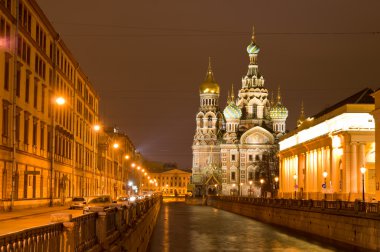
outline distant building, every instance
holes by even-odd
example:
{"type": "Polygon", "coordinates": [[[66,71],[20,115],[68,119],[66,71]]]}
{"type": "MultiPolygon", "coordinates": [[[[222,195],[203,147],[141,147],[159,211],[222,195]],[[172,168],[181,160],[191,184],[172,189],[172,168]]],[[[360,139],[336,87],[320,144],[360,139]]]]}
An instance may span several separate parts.
{"type": "Polygon", "coordinates": [[[187,194],[187,190],[190,180],[191,172],[178,169],[174,169],[166,170],[160,170],[162,171],[149,172],[149,176],[143,176],[141,183],[141,187],[143,192],[162,192],[163,196],[184,196],[187,194]]]}
{"type": "Polygon", "coordinates": [[[355,94],[309,118],[305,119],[303,113],[296,129],[285,135],[280,141],[280,149],[279,153],[280,165],[279,197],[306,199],[321,199],[326,198],[332,200],[339,199],[352,201],[356,199],[362,199],[363,178],[360,168],[365,167],[364,181],[366,200],[372,199],[379,188],[375,186],[375,122],[372,113],[375,107],[371,89],[366,88],[355,94]]]}
{"type": "Polygon", "coordinates": [[[278,174],[278,162],[276,154],[278,149],[278,139],[286,132],[286,121],[288,114],[288,110],[282,103],[282,98],[278,89],[276,102],[270,99],[269,92],[264,86],[265,81],[258,68],[258,56],[260,49],[256,43],[253,32],[251,43],[246,47],[249,59],[248,72],[242,79],[242,85],[238,92],[238,96],[236,100],[233,88],[228,96],[227,105],[223,111],[220,110],[219,103],[220,88],[216,82],[210,63],[204,82],[199,86],[200,100],[200,106],[196,118],[196,130],[192,147],[193,153],[192,178],[192,185],[194,189],[194,194],[198,196],[212,194],[237,195],[263,195],[263,191],[274,191],[274,179],[278,174]]]}

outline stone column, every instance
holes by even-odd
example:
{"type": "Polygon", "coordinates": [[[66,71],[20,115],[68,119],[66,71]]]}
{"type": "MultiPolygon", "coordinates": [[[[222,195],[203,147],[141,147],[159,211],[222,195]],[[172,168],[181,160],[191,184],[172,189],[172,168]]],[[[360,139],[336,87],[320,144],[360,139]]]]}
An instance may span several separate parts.
{"type": "Polygon", "coordinates": [[[75,251],[75,236],[74,234],[75,222],[64,222],[63,225],[63,230],[62,239],[63,237],[62,244],[62,251],[68,252],[75,251]]]}
{"type": "Polygon", "coordinates": [[[100,245],[103,249],[107,249],[108,248],[108,244],[106,243],[107,233],[106,213],[107,212],[98,212],[98,217],[96,220],[96,234],[100,245]]]}
{"type": "Polygon", "coordinates": [[[253,118],[253,106],[252,106],[246,105],[248,106],[245,106],[248,116],[246,117],[250,118],[253,118]]]}
{"type": "Polygon", "coordinates": [[[351,158],[350,147],[351,147],[347,139],[348,138],[346,135],[345,139],[344,154],[343,166],[344,170],[343,191],[347,195],[350,191],[351,171],[351,167],[350,158],[351,158]]]}
{"type": "Polygon", "coordinates": [[[351,193],[356,193],[358,192],[357,187],[358,189],[357,176],[357,144],[356,142],[352,142],[351,145],[351,183],[351,193]]]}
{"type": "Polygon", "coordinates": [[[257,117],[258,119],[262,119],[263,117],[263,112],[264,106],[262,105],[258,105],[257,108],[257,117]]]}

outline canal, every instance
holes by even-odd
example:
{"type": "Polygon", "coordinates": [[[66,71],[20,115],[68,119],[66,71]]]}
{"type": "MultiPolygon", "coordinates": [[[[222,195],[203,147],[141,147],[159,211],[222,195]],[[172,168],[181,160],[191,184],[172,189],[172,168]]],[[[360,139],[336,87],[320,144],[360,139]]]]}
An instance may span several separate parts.
{"type": "Polygon", "coordinates": [[[189,206],[182,202],[164,202],[161,208],[157,221],[157,223],[152,235],[148,250],[152,252],[171,251],[175,252],[180,251],[277,251],[343,251],[320,242],[313,241],[311,237],[304,236],[297,234],[292,234],[291,230],[279,228],[228,212],[211,207],[201,206],[189,206]]]}

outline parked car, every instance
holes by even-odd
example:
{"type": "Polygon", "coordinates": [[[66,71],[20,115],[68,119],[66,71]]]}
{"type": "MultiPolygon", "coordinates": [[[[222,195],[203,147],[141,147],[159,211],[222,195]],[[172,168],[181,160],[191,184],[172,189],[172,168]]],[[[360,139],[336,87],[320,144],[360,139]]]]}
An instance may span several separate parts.
{"type": "Polygon", "coordinates": [[[115,205],[113,203],[110,195],[101,195],[103,196],[98,196],[90,197],[87,204],[83,209],[83,213],[94,212],[99,211],[103,211],[109,208],[115,207],[115,205]]]}
{"type": "Polygon", "coordinates": [[[83,209],[85,205],[86,207],[87,202],[85,198],[83,197],[74,197],[70,205],[70,209],[83,209]]]}
{"type": "Polygon", "coordinates": [[[130,196],[118,196],[115,202],[115,203],[120,205],[127,206],[130,204],[129,197],[130,196]]]}

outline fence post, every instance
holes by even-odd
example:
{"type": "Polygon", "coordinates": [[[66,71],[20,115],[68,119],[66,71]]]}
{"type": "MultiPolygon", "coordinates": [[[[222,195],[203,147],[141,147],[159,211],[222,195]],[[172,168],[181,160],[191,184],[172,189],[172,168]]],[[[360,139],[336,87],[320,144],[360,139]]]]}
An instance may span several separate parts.
{"type": "Polygon", "coordinates": [[[74,230],[76,222],[64,222],[63,225],[63,232],[62,236],[63,240],[62,243],[63,247],[63,251],[67,252],[74,251],[75,251],[75,234],[74,230]]]}
{"type": "Polygon", "coordinates": [[[106,244],[107,232],[107,228],[106,217],[107,213],[105,212],[98,212],[98,217],[96,221],[96,233],[99,243],[103,249],[106,249],[108,246],[108,244],[106,244]]]}

